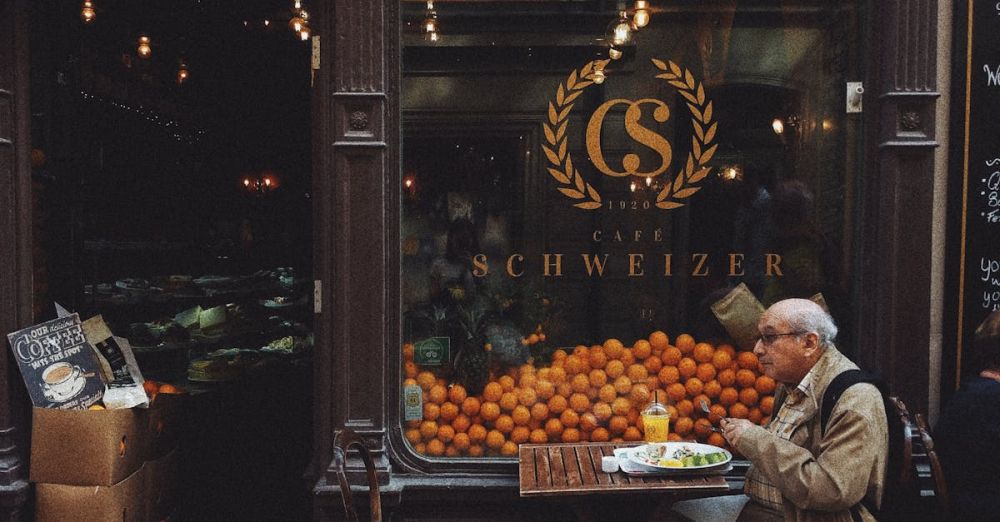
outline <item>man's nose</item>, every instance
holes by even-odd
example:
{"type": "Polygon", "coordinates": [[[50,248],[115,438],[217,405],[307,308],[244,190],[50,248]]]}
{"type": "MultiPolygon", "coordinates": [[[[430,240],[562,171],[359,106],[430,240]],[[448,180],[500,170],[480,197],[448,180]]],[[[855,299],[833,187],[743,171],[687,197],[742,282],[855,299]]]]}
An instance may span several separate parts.
{"type": "Polygon", "coordinates": [[[753,353],[759,357],[763,354],[764,350],[764,344],[762,339],[758,338],[754,345],[753,353]]]}

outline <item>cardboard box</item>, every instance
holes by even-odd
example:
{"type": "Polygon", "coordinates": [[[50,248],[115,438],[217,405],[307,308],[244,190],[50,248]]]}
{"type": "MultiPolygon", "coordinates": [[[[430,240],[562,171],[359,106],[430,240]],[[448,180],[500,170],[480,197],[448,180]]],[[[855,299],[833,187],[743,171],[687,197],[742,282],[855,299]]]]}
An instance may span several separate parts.
{"type": "Polygon", "coordinates": [[[36,484],[36,520],[43,522],[47,521],[102,522],[112,520],[129,522],[146,520],[145,502],[145,468],[140,468],[121,481],[111,486],[84,486],[40,483],[36,484]]]}
{"type": "Polygon", "coordinates": [[[148,457],[148,411],[143,409],[91,410],[62,410],[35,408],[33,414],[30,481],[42,483],[89,486],[111,486],[134,474],[148,457]]]}
{"type": "Polygon", "coordinates": [[[187,394],[175,394],[159,393],[152,402],[148,411],[148,419],[147,432],[149,452],[147,459],[157,459],[166,455],[176,448],[180,439],[181,432],[184,427],[183,422],[184,404],[187,394]]]}
{"type": "Polygon", "coordinates": [[[174,450],[165,456],[155,460],[148,461],[143,468],[145,475],[145,506],[146,520],[159,521],[168,519],[175,509],[179,501],[178,464],[177,450],[174,450]]]}

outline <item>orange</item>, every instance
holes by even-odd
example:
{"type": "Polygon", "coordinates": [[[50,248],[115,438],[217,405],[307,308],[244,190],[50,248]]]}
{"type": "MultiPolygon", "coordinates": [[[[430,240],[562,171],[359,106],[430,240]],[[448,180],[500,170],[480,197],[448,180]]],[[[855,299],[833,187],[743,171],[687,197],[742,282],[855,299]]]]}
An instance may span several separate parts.
{"type": "Polygon", "coordinates": [[[719,403],[724,406],[728,407],[736,403],[739,399],[739,392],[735,388],[729,387],[724,387],[721,392],[718,399],[719,403]]]}
{"type": "Polygon", "coordinates": [[[580,420],[579,425],[580,429],[585,432],[590,432],[597,428],[599,424],[599,422],[595,414],[590,412],[586,412],[580,416],[580,420]]]}
{"type": "Polygon", "coordinates": [[[750,409],[747,419],[751,422],[759,425],[764,415],[759,408],[755,407],[750,409]]]}
{"type": "Polygon", "coordinates": [[[759,406],[761,410],[763,415],[769,415],[773,413],[774,397],[772,396],[765,396],[760,399],[759,406]]]}
{"type": "Polygon", "coordinates": [[[455,434],[455,430],[449,425],[441,425],[438,429],[437,434],[437,438],[443,442],[448,443],[454,438],[455,434]]]}
{"type": "Polygon", "coordinates": [[[668,415],[672,418],[676,418],[680,416],[678,411],[677,408],[673,405],[671,404],[666,406],[668,413],[668,415]]]}
{"type": "Polygon", "coordinates": [[[413,359],[415,349],[414,344],[410,343],[403,343],[403,353],[404,359],[409,360],[413,359]]]}
{"type": "Polygon", "coordinates": [[[437,435],[438,430],[438,426],[436,422],[431,420],[427,420],[422,422],[419,429],[421,435],[424,440],[429,440],[437,435]]]}
{"type": "Polygon", "coordinates": [[[617,339],[610,338],[612,339],[607,339],[603,345],[604,350],[608,358],[613,360],[620,359],[624,351],[624,345],[617,339]]]}
{"type": "Polygon", "coordinates": [[[540,428],[538,429],[533,429],[529,436],[529,441],[536,444],[548,442],[548,436],[545,430],[540,428]]]}
{"type": "Polygon", "coordinates": [[[757,370],[759,362],[757,357],[752,351],[745,351],[737,353],[736,361],[741,368],[751,370],[757,370]]]}
{"type": "Polygon", "coordinates": [[[444,455],[445,450],[445,446],[443,442],[437,439],[432,439],[427,442],[426,447],[426,451],[428,455],[435,456],[440,456],[444,455]]]}
{"type": "Polygon", "coordinates": [[[736,356],[736,350],[731,345],[727,344],[722,344],[717,347],[717,352],[720,351],[726,352],[730,357],[730,359],[734,359],[736,356]]]}
{"type": "Polygon", "coordinates": [[[487,431],[483,425],[479,424],[474,424],[468,429],[468,434],[471,444],[479,444],[486,440],[485,439],[487,435],[487,431]]]}
{"type": "Polygon", "coordinates": [[[705,394],[701,394],[692,398],[692,403],[695,407],[695,417],[702,417],[706,415],[701,408],[701,404],[703,400],[707,404],[711,406],[712,402],[705,394]]]}
{"type": "Polygon", "coordinates": [[[569,405],[571,409],[577,413],[582,413],[590,409],[591,404],[589,398],[585,394],[575,393],[569,398],[569,405]]]}
{"type": "Polygon", "coordinates": [[[613,401],[617,396],[617,391],[614,385],[610,384],[606,384],[600,388],[598,394],[598,398],[603,402],[609,403],[613,401]]]}
{"type": "Polygon", "coordinates": [[[688,334],[684,333],[676,337],[675,342],[675,346],[680,350],[682,354],[687,355],[693,352],[696,344],[694,338],[688,334]]]}
{"type": "Polygon", "coordinates": [[[515,444],[519,444],[527,442],[529,440],[531,431],[528,427],[524,426],[516,426],[512,431],[509,436],[511,442],[515,444]]]}
{"type": "Polygon", "coordinates": [[[632,352],[636,359],[643,360],[649,357],[652,353],[652,348],[651,344],[646,340],[642,339],[635,342],[632,348],[632,352]]]}
{"type": "Polygon", "coordinates": [[[457,450],[461,451],[465,451],[469,449],[470,445],[470,437],[465,433],[457,433],[452,441],[452,443],[457,450]]]}
{"type": "Polygon", "coordinates": [[[674,383],[667,386],[666,391],[667,396],[670,401],[676,402],[682,400],[686,395],[686,389],[684,385],[679,383],[674,383]]]}
{"type": "Polygon", "coordinates": [[[514,378],[509,375],[502,375],[497,381],[501,386],[504,392],[510,392],[514,390],[516,384],[514,378]]]}
{"type": "Polygon", "coordinates": [[[567,356],[567,352],[562,349],[558,349],[553,352],[552,356],[552,360],[555,361],[564,360],[567,356]]]}
{"type": "Polygon", "coordinates": [[[519,403],[527,407],[531,406],[537,402],[537,395],[534,389],[530,388],[525,388],[520,390],[520,392],[517,396],[519,403]]]}
{"type": "Polygon", "coordinates": [[[423,418],[426,420],[436,420],[440,415],[440,407],[436,404],[428,402],[423,404],[423,418]]]}
{"type": "Polygon", "coordinates": [[[652,375],[656,375],[660,370],[663,366],[662,360],[658,357],[653,356],[646,359],[643,364],[648,374],[652,375]]]}
{"type": "Polygon", "coordinates": [[[414,362],[410,361],[406,361],[404,364],[404,375],[408,378],[412,378],[416,377],[419,371],[418,367],[414,362]]]}
{"type": "Polygon", "coordinates": [[[719,371],[717,375],[717,379],[723,387],[728,387],[733,386],[736,382],[736,371],[730,368],[719,371]]]}
{"type": "Polygon", "coordinates": [[[706,443],[715,446],[720,447],[725,447],[726,443],[724,436],[717,432],[714,432],[710,434],[709,433],[706,443]]]}
{"type": "Polygon", "coordinates": [[[633,353],[631,348],[625,348],[621,358],[622,363],[626,367],[630,366],[636,362],[636,359],[633,353]]]}
{"type": "Polygon", "coordinates": [[[494,427],[499,431],[505,434],[513,430],[514,426],[514,422],[511,416],[505,414],[498,417],[494,423],[494,427]]]}
{"type": "Polygon", "coordinates": [[[505,392],[502,396],[499,402],[499,405],[502,410],[507,412],[512,411],[516,407],[518,403],[518,399],[517,395],[513,392],[505,392]]]}
{"type": "Polygon", "coordinates": [[[674,432],[672,432],[668,434],[668,442],[678,442],[682,440],[681,436],[674,432]]]}
{"type": "Polygon", "coordinates": [[[721,419],[727,416],[728,413],[726,407],[719,404],[714,404],[710,406],[710,413],[708,417],[709,421],[716,425],[718,425],[721,419]]]}
{"type": "Polygon", "coordinates": [[[685,383],[685,388],[688,395],[692,397],[698,395],[702,392],[703,388],[703,382],[696,377],[690,377],[685,383]]]}
{"type": "Polygon", "coordinates": [[[612,417],[609,421],[608,428],[611,434],[616,435],[622,435],[629,426],[628,419],[624,416],[617,415],[612,417]]]}
{"type": "Polygon", "coordinates": [[[446,422],[450,422],[457,418],[459,414],[459,407],[453,403],[447,402],[440,406],[440,419],[446,422]]]}
{"type": "Polygon", "coordinates": [[[537,380],[536,376],[532,373],[527,373],[522,375],[518,383],[521,388],[535,388],[537,380]]]}
{"type": "Polygon", "coordinates": [[[580,418],[578,414],[574,410],[567,409],[560,415],[559,419],[563,426],[567,428],[574,428],[579,425],[580,418]]]}
{"type": "Polygon", "coordinates": [[[590,368],[601,369],[605,367],[608,362],[608,358],[602,346],[595,346],[590,350],[589,359],[590,368]]]}
{"type": "Polygon", "coordinates": [[[497,430],[491,430],[487,433],[486,440],[486,446],[492,449],[499,449],[504,444],[505,440],[504,434],[497,430]]]}
{"type": "Polygon", "coordinates": [[[572,376],[577,374],[583,371],[587,366],[585,362],[578,356],[574,355],[569,355],[566,359],[564,363],[564,368],[568,375],[572,376]]]}
{"type": "Polygon", "coordinates": [[[749,409],[745,405],[741,403],[736,403],[729,407],[729,411],[730,417],[744,419],[748,418],[749,413],[749,409]]]}
{"type": "Polygon", "coordinates": [[[412,378],[407,378],[403,380],[403,385],[404,387],[408,386],[417,385],[416,379],[412,378]]]}
{"type": "Polygon", "coordinates": [[[474,417],[479,414],[481,404],[479,399],[475,397],[467,397],[462,404],[462,411],[470,417],[474,417]]]}
{"type": "Polygon", "coordinates": [[[453,444],[449,444],[446,448],[445,452],[445,456],[451,458],[460,456],[460,452],[453,444]]]}
{"type": "Polygon", "coordinates": [[[516,456],[518,453],[518,448],[517,444],[512,441],[507,441],[503,443],[500,449],[500,455],[508,457],[516,456]]]}
{"type": "Polygon", "coordinates": [[[420,454],[426,454],[426,445],[424,442],[420,442],[414,446],[414,451],[420,454]]]}
{"type": "Polygon", "coordinates": [[[757,378],[755,374],[751,370],[747,369],[741,369],[736,372],[736,381],[737,385],[741,388],[748,388],[754,386],[757,378]]]}
{"type": "Polygon", "coordinates": [[[421,387],[424,391],[428,391],[436,382],[436,378],[432,372],[426,371],[421,371],[416,377],[416,381],[421,387]]]}
{"type": "Polygon", "coordinates": [[[439,405],[443,403],[447,398],[447,389],[443,386],[438,384],[434,384],[428,392],[428,399],[432,402],[439,405]]]}
{"type": "Polygon", "coordinates": [[[547,400],[553,396],[556,392],[555,385],[551,382],[547,380],[539,380],[535,386],[536,392],[538,399],[543,400],[547,400]]]}
{"type": "Polygon", "coordinates": [[[770,395],[774,393],[776,387],[776,383],[772,378],[765,375],[762,375],[757,378],[754,387],[760,395],[770,395]]]}
{"type": "Polygon", "coordinates": [[[613,409],[608,403],[604,402],[599,402],[593,405],[593,413],[600,422],[604,422],[611,418],[613,414],[613,409]]]}
{"type": "Polygon", "coordinates": [[[693,431],[698,438],[703,440],[709,436],[712,432],[713,427],[711,421],[705,418],[698,418],[694,423],[693,431]]]}
{"type": "Polygon", "coordinates": [[[574,391],[578,393],[585,393],[590,387],[590,382],[588,374],[581,373],[574,376],[571,380],[571,386],[574,391]]]}
{"type": "Polygon", "coordinates": [[[732,363],[732,358],[730,354],[720,348],[714,354],[711,361],[714,367],[719,370],[723,370],[731,367],[732,363]]]}
{"type": "Polygon", "coordinates": [[[603,427],[597,427],[590,435],[590,440],[594,442],[606,442],[609,440],[610,436],[609,430],[603,427]]]}
{"type": "Polygon", "coordinates": [[[686,399],[676,403],[676,407],[680,416],[683,417],[691,417],[694,411],[694,407],[692,401],[686,399]]]}
{"type": "Polygon", "coordinates": [[[565,443],[570,443],[579,442],[581,437],[579,429],[574,428],[568,428],[564,430],[561,436],[561,441],[565,443]]]}
{"type": "Polygon", "coordinates": [[[637,425],[640,418],[641,417],[638,408],[634,407],[631,407],[626,415],[629,425],[633,426],[637,425]]]}
{"type": "Polygon", "coordinates": [[[770,415],[766,415],[761,419],[760,424],[762,426],[766,426],[770,423],[772,416],[770,415]]]}
{"type": "Polygon", "coordinates": [[[614,387],[619,395],[623,395],[628,394],[631,389],[633,384],[631,379],[625,376],[621,376],[616,379],[614,383],[614,387]]]}
{"type": "Polygon", "coordinates": [[[608,378],[606,374],[603,370],[597,369],[593,369],[589,374],[589,385],[595,389],[599,389],[604,386],[607,382],[608,378]]]}
{"type": "Polygon", "coordinates": [[[467,451],[467,454],[471,457],[482,457],[485,453],[484,446],[476,444],[478,445],[471,445],[467,451]]]}
{"type": "Polygon", "coordinates": [[[697,369],[697,363],[693,359],[685,357],[679,362],[677,367],[682,379],[687,379],[691,377],[696,373],[697,369]]]}
{"type": "Polygon", "coordinates": [[[717,373],[715,366],[710,363],[706,362],[698,365],[696,372],[696,376],[703,382],[707,382],[713,380],[717,373]]]}
{"type": "Polygon", "coordinates": [[[630,392],[629,397],[633,405],[643,407],[650,402],[651,394],[646,384],[638,384],[633,386],[630,392]]]}
{"type": "Polygon", "coordinates": [[[685,436],[689,434],[692,430],[694,426],[694,421],[688,417],[680,417],[674,422],[673,431],[674,432],[681,436],[685,436]]]}
{"type": "Polygon", "coordinates": [[[547,418],[549,411],[547,404],[542,402],[539,402],[531,406],[529,414],[530,418],[541,421],[547,418]]]}
{"type": "Polygon", "coordinates": [[[703,393],[711,399],[717,398],[721,392],[722,388],[721,384],[716,380],[711,380],[706,382],[703,388],[703,393]]]}
{"type": "Polygon", "coordinates": [[[516,406],[511,414],[514,424],[519,426],[523,426],[527,425],[531,418],[531,414],[529,409],[522,405],[516,406]]]}
{"type": "Polygon", "coordinates": [[[492,402],[487,402],[482,404],[480,411],[480,414],[485,421],[490,422],[494,421],[500,416],[501,412],[500,406],[496,403],[492,402]]]}
{"type": "Polygon", "coordinates": [[[503,393],[503,389],[498,382],[493,381],[488,383],[484,388],[483,393],[483,400],[491,402],[499,402],[501,398],[503,393]]]}
{"type": "Polygon", "coordinates": [[[649,342],[653,349],[653,350],[660,351],[665,350],[669,344],[669,337],[664,332],[660,331],[655,331],[649,335],[649,342]]]}
{"type": "Polygon", "coordinates": [[[605,370],[608,377],[613,379],[618,377],[622,375],[625,370],[625,366],[621,361],[615,360],[610,360],[606,366],[605,370]]]}
{"type": "Polygon", "coordinates": [[[448,390],[448,400],[457,405],[461,404],[467,397],[467,393],[465,389],[462,385],[458,384],[453,384],[448,390]]]}
{"type": "Polygon", "coordinates": [[[666,385],[677,383],[680,379],[680,375],[676,366],[665,366],[658,372],[658,378],[661,384],[666,385]]]}
{"type": "Polygon", "coordinates": [[[550,398],[547,404],[549,411],[553,414],[557,415],[559,414],[568,407],[568,400],[561,395],[557,395],[550,398]]]}
{"type": "Polygon", "coordinates": [[[550,379],[552,383],[557,385],[565,382],[567,376],[564,368],[558,367],[552,367],[550,373],[551,376],[550,379]]]}
{"type": "Polygon", "coordinates": [[[464,414],[461,414],[453,420],[451,424],[456,432],[466,432],[471,425],[471,421],[469,417],[464,414]]]}
{"type": "Polygon", "coordinates": [[[622,438],[626,441],[637,441],[642,440],[642,434],[638,428],[634,426],[629,426],[625,431],[622,438]]]}
{"type": "Polygon", "coordinates": [[[757,392],[754,388],[743,388],[739,393],[739,399],[741,403],[749,407],[756,405],[759,399],[759,396],[757,392]]]}
{"type": "Polygon", "coordinates": [[[648,372],[644,366],[640,364],[633,364],[627,368],[626,376],[633,381],[637,383],[645,380],[648,376],[648,372]]]}
{"type": "Polygon", "coordinates": [[[715,352],[715,348],[711,344],[702,342],[703,343],[697,343],[694,348],[692,357],[699,363],[707,363],[712,361],[715,352]]]}
{"type": "Polygon", "coordinates": [[[419,429],[407,429],[405,432],[405,436],[408,442],[412,445],[419,443],[422,439],[421,433],[419,429]]]}
{"type": "Polygon", "coordinates": [[[683,357],[683,355],[680,350],[672,346],[668,346],[661,354],[660,358],[664,365],[669,366],[676,366],[680,362],[683,357]]]}
{"type": "Polygon", "coordinates": [[[560,436],[563,430],[562,422],[557,418],[551,418],[545,423],[544,428],[545,432],[551,440],[557,440],[560,436]]]}
{"type": "Polygon", "coordinates": [[[627,398],[623,397],[619,397],[612,402],[611,407],[612,411],[614,415],[626,415],[628,411],[631,407],[631,403],[627,398]]]}

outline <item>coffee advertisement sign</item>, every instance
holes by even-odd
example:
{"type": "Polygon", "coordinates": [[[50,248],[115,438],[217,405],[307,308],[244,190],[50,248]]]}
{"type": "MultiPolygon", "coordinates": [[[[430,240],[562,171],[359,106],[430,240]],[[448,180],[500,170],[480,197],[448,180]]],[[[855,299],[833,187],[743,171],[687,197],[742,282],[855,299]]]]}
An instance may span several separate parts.
{"type": "Polygon", "coordinates": [[[100,368],[93,349],[86,341],[78,314],[73,314],[67,317],[59,318],[8,334],[8,339],[35,408],[85,409],[102,399],[105,389],[100,373],[100,368]]]}

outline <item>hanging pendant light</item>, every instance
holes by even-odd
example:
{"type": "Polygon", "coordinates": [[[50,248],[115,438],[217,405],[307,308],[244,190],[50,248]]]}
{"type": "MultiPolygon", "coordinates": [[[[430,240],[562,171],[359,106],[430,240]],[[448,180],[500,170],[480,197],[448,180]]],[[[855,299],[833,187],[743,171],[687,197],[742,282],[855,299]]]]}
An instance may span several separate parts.
{"type": "Polygon", "coordinates": [[[93,7],[92,1],[88,0],[84,0],[81,10],[81,19],[84,23],[89,24],[93,22],[96,18],[96,13],[93,7]]]}
{"type": "Polygon", "coordinates": [[[438,42],[438,25],[437,14],[434,8],[433,0],[428,0],[426,3],[426,9],[425,18],[423,22],[424,36],[427,41],[434,42],[438,42]]]}
{"type": "Polygon", "coordinates": [[[179,63],[177,75],[177,82],[180,86],[187,80],[190,75],[190,73],[187,65],[182,58],[179,63]]]}
{"type": "Polygon", "coordinates": [[[137,49],[137,53],[141,58],[148,59],[151,55],[151,41],[149,37],[145,35],[141,35],[138,39],[137,49]]]}
{"type": "Polygon", "coordinates": [[[633,19],[633,24],[635,28],[642,28],[648,25],[650,18],[648,7],[648,1],[644,0],[636,0],[635,5],[633,19]]]}

